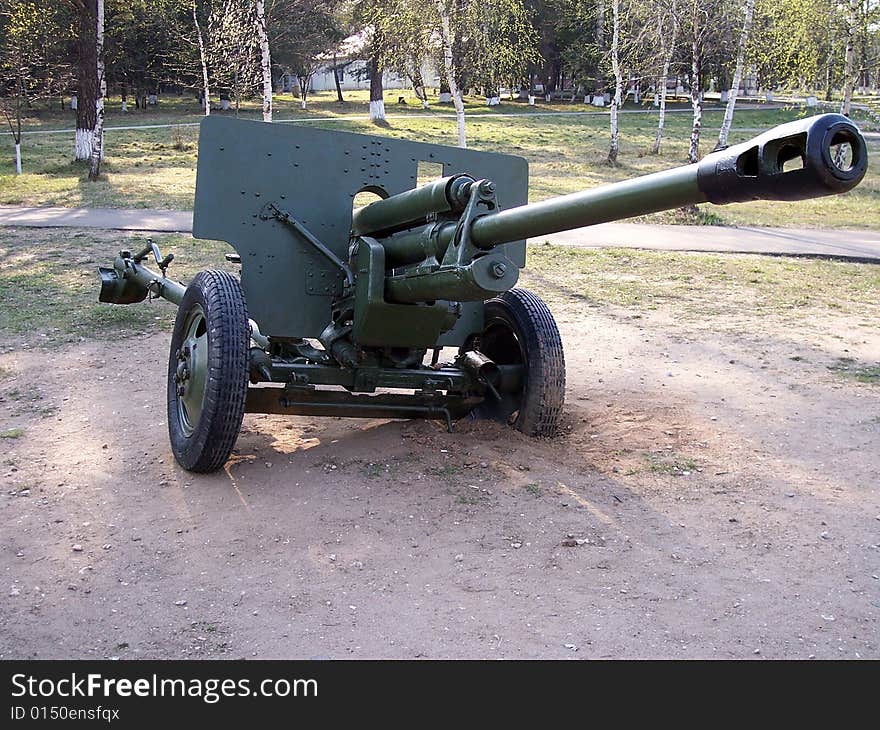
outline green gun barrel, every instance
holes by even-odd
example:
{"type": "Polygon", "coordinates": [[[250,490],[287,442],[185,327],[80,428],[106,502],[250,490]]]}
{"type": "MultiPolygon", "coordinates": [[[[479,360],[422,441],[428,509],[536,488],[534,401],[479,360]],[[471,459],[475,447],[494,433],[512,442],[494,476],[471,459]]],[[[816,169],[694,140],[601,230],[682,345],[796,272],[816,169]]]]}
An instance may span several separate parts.
{"type": "Polygon", "coordinates": [[[435,213],[460,212],[467,204],[470,186],[475,181],[469,175],[452,175],[370,204],[353,212],[351,235],[365,235],[378,236],[400,230],[424,220],[429,215],[435,213]]]}
{"type": "MultiPolygon", "coordinates": [[[[857,127],[843,115],[826,114],[778,126],[749,141],[710,154],[697,163],[508,210],[480,218],[473,223],[472,238],[476,245],[487,248],[503,243],[700,203],[724,204],[762,199],[792,201],[843,193],[855,187],[864,176],[867,166],[866,144],[857,127]],[[852,151],[850,164],[845,168],[835,162],[833,148],[848,143],[852,151]],[[793,160],[795,169],[788,169],[793,160]]],[[[452,230],[440,238],[451,237],[452,230]]]]}
{"type": "MultiPolygon", "coordinates": [[[[709,154],[700,162],[518,207],[479,217],[473,223],[469,236],[476,246],[486,250],[509,242],[706,202],[721,204],[761,199],[791,201],[843,193],[855,187],[862,179],[867,169],[867,153],[864,139],[855,125],[843,115],[827,114],[781,125],[746,142],[709,154]],[[835,147],[845,144],[851,147],[849,163],[842,167],[835,159],[835,147]]],[[[457,224],[453,220],[391,233],[381,239],[389,266],[418,262],[431,253],[441,260],[456,233],[457,224]]],[[[391,204],[396,196],[360,209],[361,219],[375,206],[391,204]]]]}

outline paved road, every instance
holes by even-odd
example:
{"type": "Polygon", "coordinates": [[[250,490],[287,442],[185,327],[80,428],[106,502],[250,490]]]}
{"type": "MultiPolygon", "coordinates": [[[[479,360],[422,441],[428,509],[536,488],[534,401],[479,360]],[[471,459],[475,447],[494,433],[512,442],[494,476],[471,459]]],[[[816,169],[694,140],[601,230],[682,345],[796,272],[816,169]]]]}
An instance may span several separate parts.
{"type": "MultiPolygon", "coordinates": [[[[757,227],[672,226],[626,223],[608,223],[532,239],[533,244],[548,241],[555,244],[585,247],[622,247],[665,250],[758,253],[837,257],[868,260],[880,263],[880,231],[763,228],[757,227]]],[[[154,232],[192,232],[192,214],[188,212],[133,209],[20,208],[0,206],[0,226],[51,227],[79,227],[154,232]]]]}

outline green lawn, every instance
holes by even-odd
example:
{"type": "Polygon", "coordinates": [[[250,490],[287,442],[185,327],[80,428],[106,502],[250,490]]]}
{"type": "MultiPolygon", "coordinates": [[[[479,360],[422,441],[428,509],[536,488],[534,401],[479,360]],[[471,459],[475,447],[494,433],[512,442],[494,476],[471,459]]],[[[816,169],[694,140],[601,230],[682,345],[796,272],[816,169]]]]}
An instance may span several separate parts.
{"type": "Polygon", "coordinates": [[[758,255],[700,254],[685,252],[657,252],[629,249],[588,249],[535,243],[528,248],[527,265],[522,277],[522,285],[539,291],[551,302],[573,298],[599,306],[609,305],[642,311],[669,310],[679,322],[710,321],[718,328],[724,321],[747,333],[757,320],[773,320],[785,324],[793,324],[807,317],[834,315],[848,317],[850,323],[876,330],[880,309],[880,269],[872,264],[758,255]]]}
{"type": "MultiPolygon", "coordinates": [[[[0,138],[5,151],[0,158],[0,204],[183,209],[192,208],[198,131],[195,126],[134,130],[113,130],[116,126],[154,124],[192,125],[201,118],[197,104],[192,98],[164,98],[157,111],[120,113],[118,100],[108,104],[104,178],[95,184],[87,182],[84,165],[72,162],[72,134],[26,134],[23,145],[24,176],[14,175],[11,136],[0,138]]],[[[672,104],[680,112],[669,113],[663,151],[657,156],[649,154],[657,118],[651,106],[645,114],[622,114],[620,165],[612,168],[604,164],[608,142],[608,113],[580,104],[538,105],[534,110],[521,103],[507,102],[490,110],[477,98],[468,100],[468,139],[472,148],[524,155],[531,164],[531,197],[532,201],[675,166],[684,162],[690,125],[687,103],[672,104]],[[560,111],[594,112],[589,115],[572,116],[551,114],[560,111]]],[[[880,145],[872,141],[869,174],[860,186],[848,195],[790,204],[756,202],[710,209],[696,219],[675,212],[645,218],[657,222],[715,222],[727,224],[851,228],[880,228],[880,145]]],[[[455,122],[452,107],[435,104],[425,112],[408,92],[389,91],[385,96],[390,125],[379,128],[368,121],[366,92],[347,92],[350,101],[339,105],[331,92],[315,94],[306,113],[289,95],[276,98],[276,119],[309,119],[311,125],[446,144],[455,143],[455,122]],[[401,92],[407,96],[407,106],[395,103],[401,92]]],[[[731,142],[747,139],[762,129],[802,116],[805,109],[746,109],[738,110],[731,142]]],[[[71,129],[74,113],[57,109],[36,113],[26,121],[26,130],[71,129]]],[[[713,146],[723,111],[709,107],[704,115],[704,153],[713,146]]],[[[241,117],[259,118],[258,106],[252,101],[243,106],[241,117]]]]}
{"type": "MultiPolygon", "coordinates": [[[[626,310],[633,316],[652,313],[669,315],[670,332],[695,325],[749,335],[769,323],[785,329],[808,322],[821,329],[833,319],[849,331],[859,327],[875,333],[880,316],[880,270],[872,264],[743,255],[704,254],[613,249],[592,250],[542,244],[529,246],[526,269],[522,272],[520,285],[540,292],[559,316],[577,318],[585,305],[605,311],[626,310]]],[[[84,339],[110,339],[171,329],[176,309],[163,300],[125,306],[98,304],[99,281],[97,266],[109,266],[119,248],[136,250],[144,246],[144,236],[115,231],[7,228],[0,239],[0,349],[16,349],[23,346],[50,348],[84,339]]],[[[185,282],[203,268],[220,268],[237,274],[239,267],[223,260],[229,247],[221,243],[165,234],[153,236],[163,252],[176,254],[170,275],[185,282]]],[[[842,361],[839,370],[855,379],[877,381],[877,363],[869,363],[872,370],[842,361]]]]}

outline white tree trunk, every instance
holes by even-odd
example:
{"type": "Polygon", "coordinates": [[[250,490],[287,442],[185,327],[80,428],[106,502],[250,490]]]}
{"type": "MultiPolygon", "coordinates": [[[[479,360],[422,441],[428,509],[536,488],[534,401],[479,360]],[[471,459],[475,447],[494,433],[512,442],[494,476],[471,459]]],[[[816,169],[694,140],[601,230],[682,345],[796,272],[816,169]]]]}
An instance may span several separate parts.
{"type": "Polygon", "coordinates": [[[301,110],[307,110],[307,100],[312,76],[298,76],[297,80],[300,93],[301,110]]]}
{"type": "Polygon", "coordinates": [[[670,11],[673,25],[669,45],[666,46],[663,18],[661,14],[658,23],[658,34],[660,38],[663,63],[660,81],[659,98],[659,114],[657,131],[652,150],[652,154],[659,154],[665,123],[667,96],[667,87],[669,72],[676,45],[678,30],[678,22],[676,0],[672,0],[671,10],[670,11]]]}
{"type": "Polygon", "coordinates": [[[96,181],[100,173],[100,165],[103,158],[104,124],[104,102],[107,91],[105,72],[104,55],[104,0],[97,0],[96,54],[97,62],[98,93],[96,100],[96,119],[93,136],[89,175],[90,181],[96,181]]]}
{"type": "Polygon", "coordinates": [[[619,0],[612,0],[612,20],[613,26],[612,33],[611,56],[612,71],[615,78],[615,89],[611,104],[610,114],[611,136],[609,152],[607,160],[608,164],[615,166],[619,150],[619,124],[618,115],[621,104],[623,77],[619,56],[619,30],[620,26],[619,9],[619,0]]]}
{"type": "Polygon", "coordinates": [[[727,146],[729,133],[731,129],[738,92],[742,78],[745,54],[754,15],[755,5],[755,0],[746,0],[744,21],[739,41],[733,79],[716,148],[721,149],[727,146]]]}
{"type": "Polygon", "coordinates": [[[263,94],[262,106],[263,122],[272,122],[272,90],[271,59],[268,35],[266,26],[264,0],[255,0],[256,12],[256,28],[260,46],[263,94]]]}
{"type": "MultiPolygon", "coordinates": [[[[856,73],[854,69],[854,43],[857,24],[857,0],[849,0],[847,18],[847,37],[844,58],[844,76],[843,97],[840,109],[840,114],[848,116],[851,110],[851,106],[856,73]]],[[[834,163],[841,168],[845,166],[847,145],[839,145],[835,153],[834,163]]]]}
{"type": "Polygon", "coordinates": [[[840,113],[848,116],[850,112],[856,74],[854,67],[854,43],[857,26],[857,0],[849,0],[847,15],[847,36],[844,60],[844,76],[843,97],[840,109],[840,113]]]}
{"type": "Polygon", "coordinates": [[[75,160],[88,160],[91,158],[92,144],[94,137],[94,130],[84,129],[76,129],[75,134],[75,160]]]}
{"type": "Polygon", "coordinates": [[[22,173],[21,148],[20,143],[16,142],[15,145],[15,164],[16,174],[21,175],[22,173]]]}
{"type": "Polygon", "coordinates": [[[688,156],[689,162],[693,163],[699,161],[699,146],[701,130],[702,106],[702,91],[700,87],[701,54],[699,18],[699,8],[698,1],[694,0],[692,54],[691,83],[691,100],[693,112],[692,128],[688,156]]]}
{"type": "Polygon", "coordinates": [[[457,86],[453,61],[452,42],[449,17],[443,0],[436,0],[436,4],[441,23],[441,38],[443,50],[444,68],[446,80],[449,87],[456,112],[457,126],[457,139],[458,147],[467,148],[465,118],[465,109],[461,92],[457,86]]]}
{"type": "Polygon", "coordinates": [[[456,112],[457,136],[457,145],[462,148],[467,148],[466,131],[466,126],[465,109],[461,92],[456,86],[453,95],[453,102],[456,112]]]}
{"type": "Polygon", "coordinates": [[[193,0],[192,7],[192,15],[196,32],[199,49],[202,74],[204,98],[205,116],[210,116],[210,93],[208,69],[207,63],[205,46],[203,37],[197,16],[197,10],[195,0],[193,0]]]}
{"type": "Polygon", "coordinates": [[[370,120],[374,122],[382,122],[386,121],[386,116],[384,100],[371,100],[369,110],[370,120]]]}

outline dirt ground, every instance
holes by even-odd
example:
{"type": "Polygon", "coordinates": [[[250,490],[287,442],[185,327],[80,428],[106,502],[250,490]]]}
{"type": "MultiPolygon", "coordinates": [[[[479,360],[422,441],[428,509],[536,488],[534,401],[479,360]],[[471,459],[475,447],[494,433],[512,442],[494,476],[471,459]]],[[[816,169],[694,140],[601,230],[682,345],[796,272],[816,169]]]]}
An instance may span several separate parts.
{"type": "Polygon", "coordinates": [[[880,387],[829,368],[834,362],[880,361],[878,326],[831,326],[817,318],[789,328],[754,320],[749,336],[677,323],[673,314],[627,312],[558,296],[554,304],[569,360],[565,431],[553,441],[532,440],[499,425],[464,420],[449,435],[436,423],[247,416],[235,456],[222,472],[204,477],[185,473],[173,461],[166,437],[163,378],[169,333],[105,342],[85,341],[51,350],[3,348],[0,387],[0,459],[0,658],[314,658],[421,657],[592,658],[597,657],[880,658],[880,387]]]}

